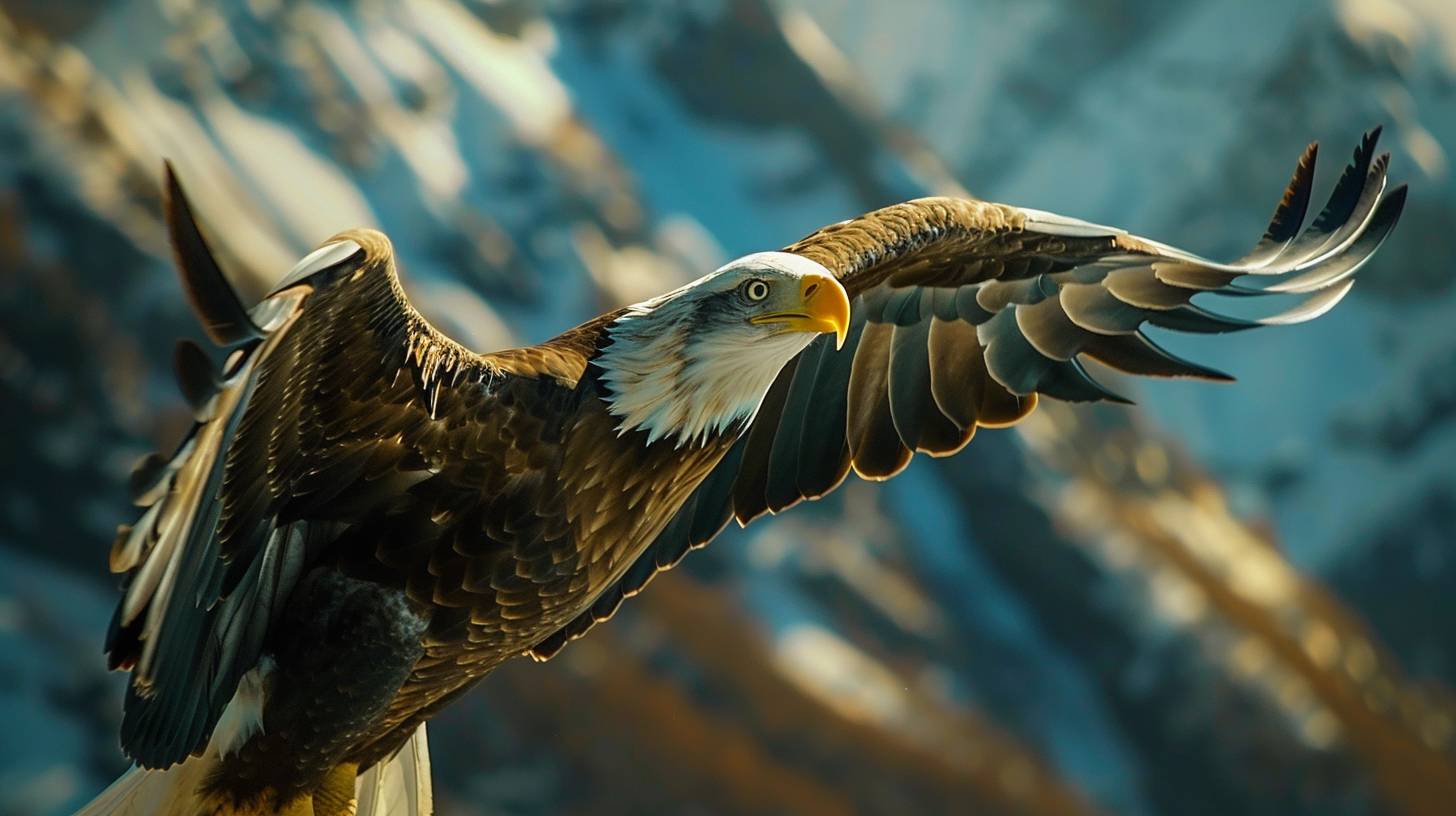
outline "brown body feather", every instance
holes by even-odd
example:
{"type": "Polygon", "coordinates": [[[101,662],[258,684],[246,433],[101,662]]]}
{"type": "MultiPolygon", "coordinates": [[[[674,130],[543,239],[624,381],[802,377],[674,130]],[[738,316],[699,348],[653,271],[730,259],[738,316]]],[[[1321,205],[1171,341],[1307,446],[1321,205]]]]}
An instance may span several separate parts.
{"type": "Polygon", "coordinates": [[[429,326],[403,297],[388,242],[376,232],[356,231],[336,237],[329,261],[243,315],[235,298],[211,291],[225,285],[173,181],[169,219],[191,298],[214,340],[245,344],[220,375],[201,370],[195,348],[178,353],[179,371],[200,423],[171,463],[150,459],[135,484],[146,515],[118,538],[111,564],[129,580],[109,644],[113,666],[136,666],[122,741],[139,763],[163,767],[203,748],[241,673],[290,635],[276,626],[300,577],[326,570],[401,592],[426,624],[420,656],[385,708],[335,758],[367,767],[397,749],[421,723],[503,660],[526,653],[545,660],[736,517],[741,523],[832,491],[852,469],[873,480],[893,476],[919,451],[942,456],[963,448],[980,426],[1008,426],[1033,410],[1039,394],[1070,400],[1118,398],[1086,375],[1083,356],[1139,375],[1224,377],[1164,352],[1140,331],[1145,324],[1191,331],[1225,331],[1313,317],[1334,304],[1400,215],[1403,190],[1384,196],[1386,159],[1374,159],[1371,135],[1311,228],[1300,233],[1313,169],[1313,149],[1304,156],[1265,236],[1246,258],[1225,266],[1112,229],[1016,207],[944,198],[901,203],[819,231],[786,248],[831,270],[853,300],[853,322],[842,352],[821,336],[780,372],[747,435],[737,426],[700,444],[647,443],[643,430],[618,435],[592,364],[615,314],[604,315],[539,346],[480,355],[467,351],[429,326]],[[1283,291],[1305,298],[1293,311],[1262,321],[1228,317],[1193,304],[1193,295],[1206,292],[1244,295],[1283,291]]]}

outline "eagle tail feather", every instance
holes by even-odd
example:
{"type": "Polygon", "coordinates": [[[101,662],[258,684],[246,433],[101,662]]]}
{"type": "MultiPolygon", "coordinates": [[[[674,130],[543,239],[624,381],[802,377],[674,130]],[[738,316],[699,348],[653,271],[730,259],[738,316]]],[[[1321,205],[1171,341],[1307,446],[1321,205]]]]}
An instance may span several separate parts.
{"type": "Polygon", "coordinates": [[[75,816],[189,816],[202,810],[203,801],[195,792],[212,765],[211,757],[193,757],[166,770],[150,770],[139,767],[131,768],[91,801],[76,812],[75,816]]]}
{"type": "Polygon", "coordinates": [[[356,783],[356,816],[432,816],[433,806],[429,754],[425,724],[421,724],[402,749],[389,760],[377,764],[358,776],[356,783]]]}

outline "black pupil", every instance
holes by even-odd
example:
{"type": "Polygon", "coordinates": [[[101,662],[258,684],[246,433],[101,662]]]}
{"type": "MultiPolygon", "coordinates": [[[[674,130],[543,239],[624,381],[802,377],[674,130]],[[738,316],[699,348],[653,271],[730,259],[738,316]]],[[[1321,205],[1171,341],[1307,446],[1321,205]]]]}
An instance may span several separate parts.
{"type": "Polygon", "coordinates": [[[752,299],[759,300],[765,297],[767,293],[767,285],[759,281],[755,281],[750,284],[749,289],[749,294],[752,299]]]}

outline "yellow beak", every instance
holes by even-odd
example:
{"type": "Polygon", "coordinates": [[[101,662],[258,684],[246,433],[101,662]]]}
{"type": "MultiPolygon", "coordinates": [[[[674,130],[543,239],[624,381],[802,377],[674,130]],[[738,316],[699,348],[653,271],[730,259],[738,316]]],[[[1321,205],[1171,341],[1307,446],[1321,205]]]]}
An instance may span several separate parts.
{"type": "Polygon", "coordinates": [[[802,277],[797,308],[757,316],[751,319],[754,324],[773,323],[783,323],[789,330],[822,333],[834,332],[836,339],[836,349],[842,348],[848,332],[850,319],[850,303],[843,286],[831,276],[816,274],[807,274],[802,277]]]}

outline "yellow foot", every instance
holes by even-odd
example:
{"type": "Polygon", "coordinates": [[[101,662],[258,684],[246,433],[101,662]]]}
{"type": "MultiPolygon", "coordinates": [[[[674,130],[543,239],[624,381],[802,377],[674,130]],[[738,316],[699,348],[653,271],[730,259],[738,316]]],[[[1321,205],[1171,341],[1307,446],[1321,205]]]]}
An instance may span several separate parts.
{"type": "Polygon", "coordinates": [[[275,794],[270,791],[258,798],[248,801],[220,801],[215,798],[205,804],[200,812],[209,816],[317,816],[312,796],[305,794],[282,803],[278,802],[275,794]]]}
{"type": "Polygon", "coordinates": [[[359,767],[354,763],[345,763],[337,766],[326,776],[313,795],[313,816],[355,816],[357,805],[355,794],[355,783],[359,767]]]}

